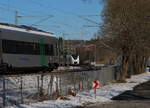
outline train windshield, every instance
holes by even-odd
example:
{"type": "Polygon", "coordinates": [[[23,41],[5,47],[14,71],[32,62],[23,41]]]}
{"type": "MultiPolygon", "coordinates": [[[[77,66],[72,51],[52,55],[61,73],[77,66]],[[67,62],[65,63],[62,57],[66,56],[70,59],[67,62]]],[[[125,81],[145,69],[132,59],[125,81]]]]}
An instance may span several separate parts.
{"type": "Polygon", "coordinates": [[[76,59],[78,58],[78,55],[72,55],[73,58],[76,59]]]}

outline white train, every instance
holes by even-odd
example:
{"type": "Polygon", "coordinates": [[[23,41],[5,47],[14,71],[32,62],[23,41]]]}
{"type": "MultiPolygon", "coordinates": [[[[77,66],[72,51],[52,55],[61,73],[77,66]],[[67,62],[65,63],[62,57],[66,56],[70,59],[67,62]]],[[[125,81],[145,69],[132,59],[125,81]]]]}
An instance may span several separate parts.
{"type": "MultiPolygon", "coordinates": [[[[26,72],[30,71],[43,71],[52,70],[52,69],[57,67],[58,65],[58,40],[52,33],[45,32],[41,30],[38,30],[38,29],[26,26],[18,26],[7,24],[2,24],[1,22],[0,27],[0,66],[3,67],[4,63],[7,68],[6,70],[9,71],[22,71],[26,72]]],[[[0,69],[3,71],[3,68],[0,69]]]]}
{"type": "Polygon", "coordinates": [[[67,55],[66,59],[67,57],[67,64],[70,65],[79,65],[80,63],[79,55],[73,54],[71,55],[67,55]]]}

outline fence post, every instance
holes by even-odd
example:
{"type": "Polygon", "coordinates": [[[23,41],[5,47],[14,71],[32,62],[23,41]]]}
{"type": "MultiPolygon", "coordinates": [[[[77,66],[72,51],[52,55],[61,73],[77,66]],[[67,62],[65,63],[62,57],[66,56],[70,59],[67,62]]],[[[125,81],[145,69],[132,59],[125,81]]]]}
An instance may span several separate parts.
{"type": "Polygon", "coordinates": [[[50,92],[49,99],[52,99],[54,97],[52,96],[53,90],[52,92],[53,85],[53,81],[54,77],[55,76],[51,75],[50,80],[50,92]]]}
{"type": "Polygon", "coordinates": [[[68,94],[68,89],[67,84],[65,90],[66,88],[66,97],[68,94]]]}
{"type": "Polygon", "coordinates": [[[23,88],[22,79],[22,75],[20,78],[20,85],[21,97],[21,104],[23,104],[23,88]]]}
{"type": "Polygon", "coordinates": [[[44,75],[42,73],[41,77],[41,81],[40,92],[40,97],[44,98],[43,97],[44,93],[43,92],[43,82],[44,78],[43,80],[44,75]]]}
{"type": "Polygon", "coordinates": [[[56,98],[60,97],[59,96],[59,82],[57,74],[56,77],[56,83],[55,81],[56,87],[56,98]]]}
{"type": "Polygon", "coordinates": [[[48,99],[51,99],[49,98],[50,92],[50,81],[49,79],[47,91],[48,99]]]}
{"type": "Polygon", "coordinates": [[[76,89],[75,84],[76,86],[76,76],[74,72],[73,75],[73,80],[74,92],[76,89]]]}
{"type": "Polygon", "coordinates": [[[40,92],[39,87],[39,76],[37,76],[37,84],[38,82],[37,87],[37,95],[39,101],[39,90],[40,92]]]}
{"type": "Polygon", "coordinates": [[[5,108],[6,104],[6,90],[5,81],[5,77],[3,75],[3,107],[5,108]]]}
{"type": "Polygon", "coordinates": [[[60,77],[59,81],[59,85],[60,89],[59,87],[60,91],[60,97],[62,94],[62,89],[61,80],[62,80],[60,75],[59,79],[60,77]]]}

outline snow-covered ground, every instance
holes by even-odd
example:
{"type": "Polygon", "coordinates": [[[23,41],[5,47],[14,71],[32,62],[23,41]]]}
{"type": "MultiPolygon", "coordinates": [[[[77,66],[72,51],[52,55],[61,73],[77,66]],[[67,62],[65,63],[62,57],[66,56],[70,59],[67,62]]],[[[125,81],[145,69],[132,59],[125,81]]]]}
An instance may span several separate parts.
{"type": "Polygon", "coordinates": [[[71,100],[62,100],[58,99],[54,101],[46,101],[42,102],[34,103],[28,105],[12,106],[7,108],[70,108],[78,106],[83,106],[81,105],[87,104],[99,102],[111,102],[111,98],[114,96],[118,95],[123,92],[127,90],[132,90],[134,86],[138,85],[139,84],[147,81],[150,80],[150,72],[147,72],[139,75],[135,75],[133,76],[129,79],[127,79],[127,83],[111,83],[102,87],[98,88],[97,91],[96,99],[95,100],[94,90],[87,91],[83,92],[80,92],[76,97],[70,96],[66,96],[71,100]]]}

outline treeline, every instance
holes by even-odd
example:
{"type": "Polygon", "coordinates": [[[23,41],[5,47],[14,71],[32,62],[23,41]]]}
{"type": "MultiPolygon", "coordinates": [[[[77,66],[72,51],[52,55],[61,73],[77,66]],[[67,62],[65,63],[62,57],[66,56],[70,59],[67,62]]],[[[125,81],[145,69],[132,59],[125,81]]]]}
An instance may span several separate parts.
{"type": "Polygon", "coordinates": [[[116,56],[121,56],[121,76],[120,80],[125,82],[126,77],[130,77],[133,74],[138,74],[144,72],[146,67],[146,63],[150,55],[150,0],[104,0],[104,8],[102,16],[103,19],[103,23],[98,34],[98,38],[101,44],[102,44],[107,48],[112,51],[115,52],[116,56]]]}

